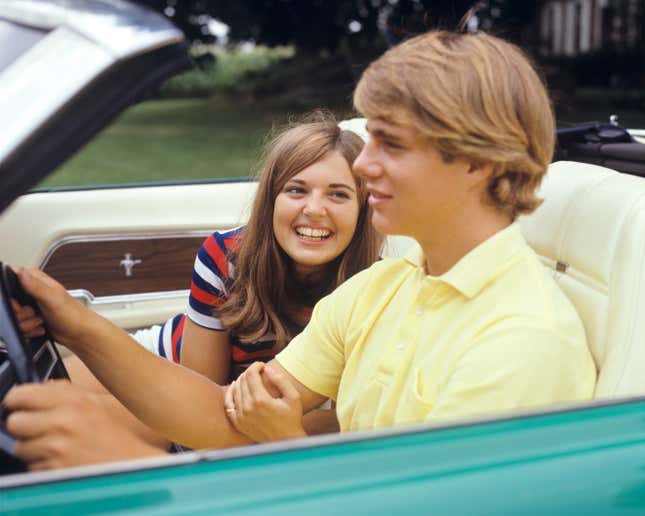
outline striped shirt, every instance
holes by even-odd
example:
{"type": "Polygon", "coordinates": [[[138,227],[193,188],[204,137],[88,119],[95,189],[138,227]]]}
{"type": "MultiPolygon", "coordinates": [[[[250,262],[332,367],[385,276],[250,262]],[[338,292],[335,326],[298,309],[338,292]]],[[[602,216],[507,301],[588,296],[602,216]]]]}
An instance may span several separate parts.
{"type": "MultiPolygon", "coordinates": [[[[213,313],[214,309],[221,306],[226,301],[234,281],[235,265],[238,250],[244,231],[244,226],[227,231],[214,233],[205,240],[197,254],[192,275],[189,301],[186,314],[179,314],[171,318],[162,326],[157,343],[157,354],[176,363],[180,363],[183,328],[187,317],[199,326],[216,331],[226,331],[221,322],[213,313]]],[[[267,362],[273,358],[278,351],[273,334],[268,334],[253,343],[243,343],[234,335],[230,335],[231,353],[231,379],[236,379],[254,360],[267,362]]],[[[302,307],[303,312],[309,319],[313,307],[302,307]]]]}

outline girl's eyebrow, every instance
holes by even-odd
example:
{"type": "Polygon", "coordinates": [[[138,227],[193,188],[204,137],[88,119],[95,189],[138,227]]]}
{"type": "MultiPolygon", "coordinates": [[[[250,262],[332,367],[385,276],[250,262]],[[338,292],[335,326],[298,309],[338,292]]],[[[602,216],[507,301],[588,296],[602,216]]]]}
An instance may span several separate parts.
{"type": "MultiPolygon", "coordinates": [[[[327,188],[337,188],[346,189],[352,192],[355,192],[354,188],[353,188],[349,185],[345,183],[330,183],[327,188]]],[[[307,185],[306,181],[300,179],[292,178],[288,180],[286,184],[292,183],[296,183],[302,185],[307,185]]]]}
{"type": "Polygon", "coordinates": [[[356,191],[350,185],[343,183],[330,183],[328,186],[331,188],[343,188],[352,192],[356,191]]]}

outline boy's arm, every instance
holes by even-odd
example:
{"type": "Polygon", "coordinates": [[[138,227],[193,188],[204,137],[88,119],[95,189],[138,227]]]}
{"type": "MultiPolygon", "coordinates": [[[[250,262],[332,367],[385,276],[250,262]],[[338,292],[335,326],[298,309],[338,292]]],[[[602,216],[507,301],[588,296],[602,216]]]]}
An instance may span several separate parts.
{"type": "Polygon", "coordinates": [[[228,447],[252,442],[234,429],[225,416],[224,389],[200,375],[183,367],[177,366],[150,353],[138,344],[125,332],[71,298],[60,284],[40,270],[21,270],[18,275],[26,291],[37,300],[43,315],[57,341],[69,348],[79,356],[101,382],[134,414],[146,424],[170,439],[186,446],[197,448],[228,447]]]}

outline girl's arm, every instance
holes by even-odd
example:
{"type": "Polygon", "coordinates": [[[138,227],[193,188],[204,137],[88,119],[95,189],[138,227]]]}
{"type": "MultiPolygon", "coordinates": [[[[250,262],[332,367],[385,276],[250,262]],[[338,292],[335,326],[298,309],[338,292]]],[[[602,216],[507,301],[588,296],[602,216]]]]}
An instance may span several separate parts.
{"type": "Polygon", "coordinates": [[[190,318],[186,316],[182,337],[181,364],[205,376],[219,385],[229,384],[231,352],[228,332],[204,328],[193,322],[190,318]]]}
{"type": "Polygon", "coordinates": [[[311,411],[303,415],[302,424],[307,435],[319,435],[329,433],[335,433],[340,431],[340,428],[335,408],[328,409],[318,408],[311,411]]]}

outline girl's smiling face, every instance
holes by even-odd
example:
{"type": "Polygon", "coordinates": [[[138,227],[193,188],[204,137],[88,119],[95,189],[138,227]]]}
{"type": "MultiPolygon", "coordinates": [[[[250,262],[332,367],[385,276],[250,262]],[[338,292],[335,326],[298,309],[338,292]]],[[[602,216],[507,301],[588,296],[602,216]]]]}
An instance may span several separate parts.
{"type": "Polygon", "coordinates": [[[348,163],[339,152],[334,151],[327,154],[320,160],[290,178],[274,200],[273,229],[277,242],[284,251],[294,262],[296,273],[301,277],[321,270],[323,266],[341,255],[353,238],[359,215],[359,204],[356,183],[348,163]]]}

